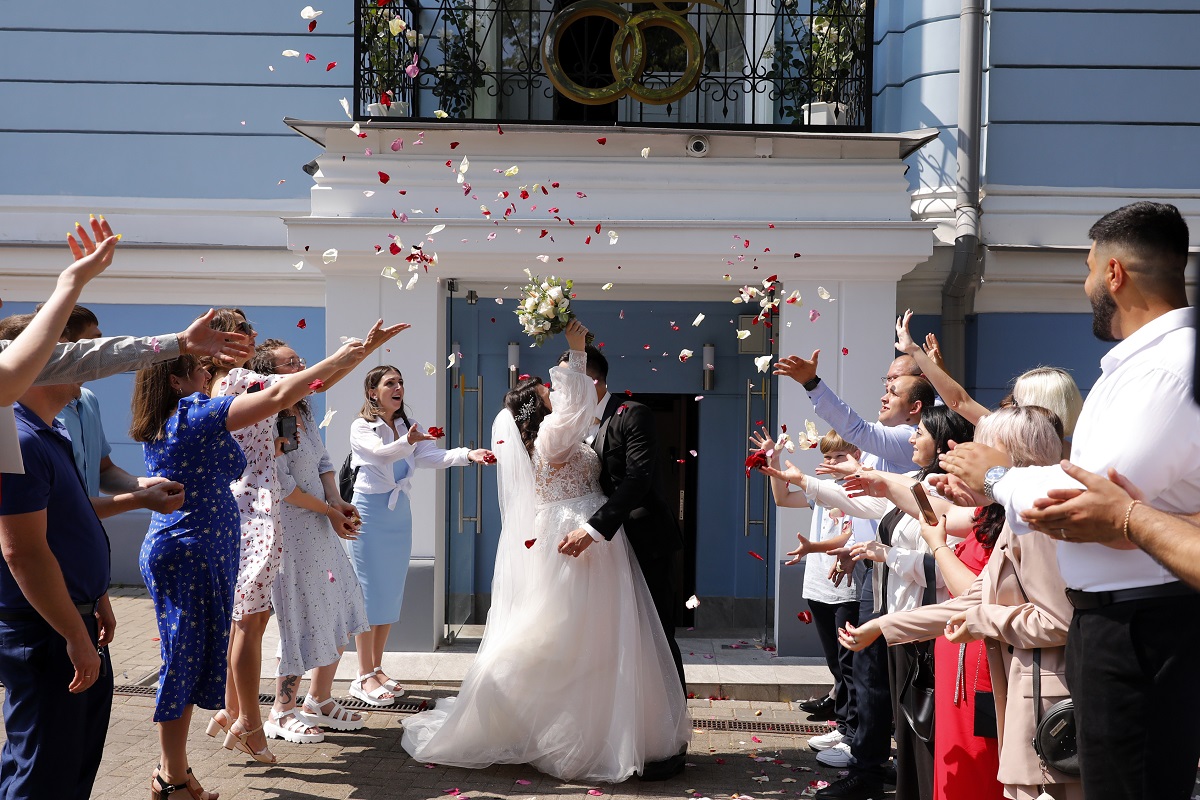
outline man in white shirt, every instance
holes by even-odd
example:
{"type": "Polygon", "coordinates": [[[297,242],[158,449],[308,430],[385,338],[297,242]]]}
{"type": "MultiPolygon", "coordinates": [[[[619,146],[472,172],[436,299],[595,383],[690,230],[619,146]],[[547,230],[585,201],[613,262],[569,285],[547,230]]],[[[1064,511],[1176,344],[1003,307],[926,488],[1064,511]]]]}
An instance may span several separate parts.
{"type": "MultiPolygon", "coordinates": [[[[1200,595],[1130,541],[1111,544],[1069,541],[1057,530],[1059,564],[1075,611],[1067,646],[1067,679],[1074,702],[1084,793],[1090,800],[1141,797],[1190,798],[1200,746],[1200,595]]],[[[1094,334],[1103,341],[1119,341],[1101,361],[1102,374],[1087,397],[1073,437],[1071,462],[1100,475],[1112,467],[1142,489],[1150,506],[1173,514],[1193,514],[1200,510],[1200,409],[1191,401],[1195,334],[1184,288],[1189,229],[1176,207],[1139,201],[1110,213],[1093,225],[1085,290],[1092,304],[1094,334]]],[[[969,487],[1004,505],[1008,521],[1018,535],[1031,530],[1021,516],[1049,491],[1081,486],[1058,466],[1009,469],[1004,455],[973,443],[942,457],[945,468],[969,487]]]]}

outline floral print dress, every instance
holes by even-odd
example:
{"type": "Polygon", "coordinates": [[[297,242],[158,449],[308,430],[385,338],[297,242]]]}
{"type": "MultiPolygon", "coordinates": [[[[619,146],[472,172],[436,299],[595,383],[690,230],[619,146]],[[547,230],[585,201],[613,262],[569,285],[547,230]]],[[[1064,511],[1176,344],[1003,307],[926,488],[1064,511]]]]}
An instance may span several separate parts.
{"type": "MultiPolygon", "coordinates": [[[[268,611],[271,607],[271,587],[279,568],[282,549],[279,509],[281,487],[277,476],[274,446],[276,415],[241,429],[231,432],[245,455],[247,464],[243,473],[229,484],[239,508],[241,523],[241,540],[239,566],[234,596],[233,619],[241,619],[244,615],[268,611]]],[[[235,368],[218,381],[213,393],[214,397],[238,395],[267,387],[284,376],[265,376],[246,369],[235,368]]]]}

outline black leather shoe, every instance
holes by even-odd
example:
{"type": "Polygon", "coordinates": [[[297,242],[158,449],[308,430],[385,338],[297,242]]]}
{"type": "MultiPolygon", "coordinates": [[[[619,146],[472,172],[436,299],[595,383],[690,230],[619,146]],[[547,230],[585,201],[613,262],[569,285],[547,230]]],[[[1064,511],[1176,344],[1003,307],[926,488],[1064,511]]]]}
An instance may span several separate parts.
{"type": "Polygon", "coordinates": [[[685,747],[678,755],[661,761],[647,762],[639,775],[639,779],[643,781],[664,781],[681,774],[684,770],[687,752],[685,747]]]}
{"type": "Polygon", "coordinates": [[[814,719],[825,720],[833,719],[834,715],[835,701],[827,695],[820,698],[812,698],[799,704],[799,708],[811,715],[814,719]]]}
{"type": "Polygon", "coordinates": [[[852,774],[835,782],[823,789],[818,790],[814,796],[818,800],[881,800],[885,797],[882,782],[877,778],[861,774],[852,774]]]}

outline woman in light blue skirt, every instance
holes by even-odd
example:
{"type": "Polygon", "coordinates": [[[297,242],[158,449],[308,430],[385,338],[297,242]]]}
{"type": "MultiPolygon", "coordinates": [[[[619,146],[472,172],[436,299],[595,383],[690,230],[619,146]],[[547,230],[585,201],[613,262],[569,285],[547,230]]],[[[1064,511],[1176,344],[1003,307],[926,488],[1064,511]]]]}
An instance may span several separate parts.
{"type": "Polygon", "coordinates": [[[495,463],[490,450],[443,449],[432,443],[438,438],[409,418],[404,406],[404,379],[395,366],[383,365],[370,370],[364,381],[365,405],[351,427],[352,466],[355,470],[353,505],[359,510],[362,520],[358,538],[348,543],[353,566],[363,590],[370,630],[355,637],[361,675],[350,685],[349,695],[375,706],[389,706],[404,692],[381,668],[384,647],[392,624],[399,620],[404,587],[412,549],[412,520],[408,493],[415,468],[442,468],[478,463],[495,463]]]}

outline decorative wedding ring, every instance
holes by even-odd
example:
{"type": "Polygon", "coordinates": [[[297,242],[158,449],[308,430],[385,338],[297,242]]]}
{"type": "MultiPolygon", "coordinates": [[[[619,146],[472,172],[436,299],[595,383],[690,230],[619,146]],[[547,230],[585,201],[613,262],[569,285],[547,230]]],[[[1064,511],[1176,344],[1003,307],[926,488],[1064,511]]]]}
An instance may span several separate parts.
{"type": "Polygon", "coordinates": [[[842,573],[844,572],[844,568],[840,561],[835,563],[835,572],[842,573]]]}

